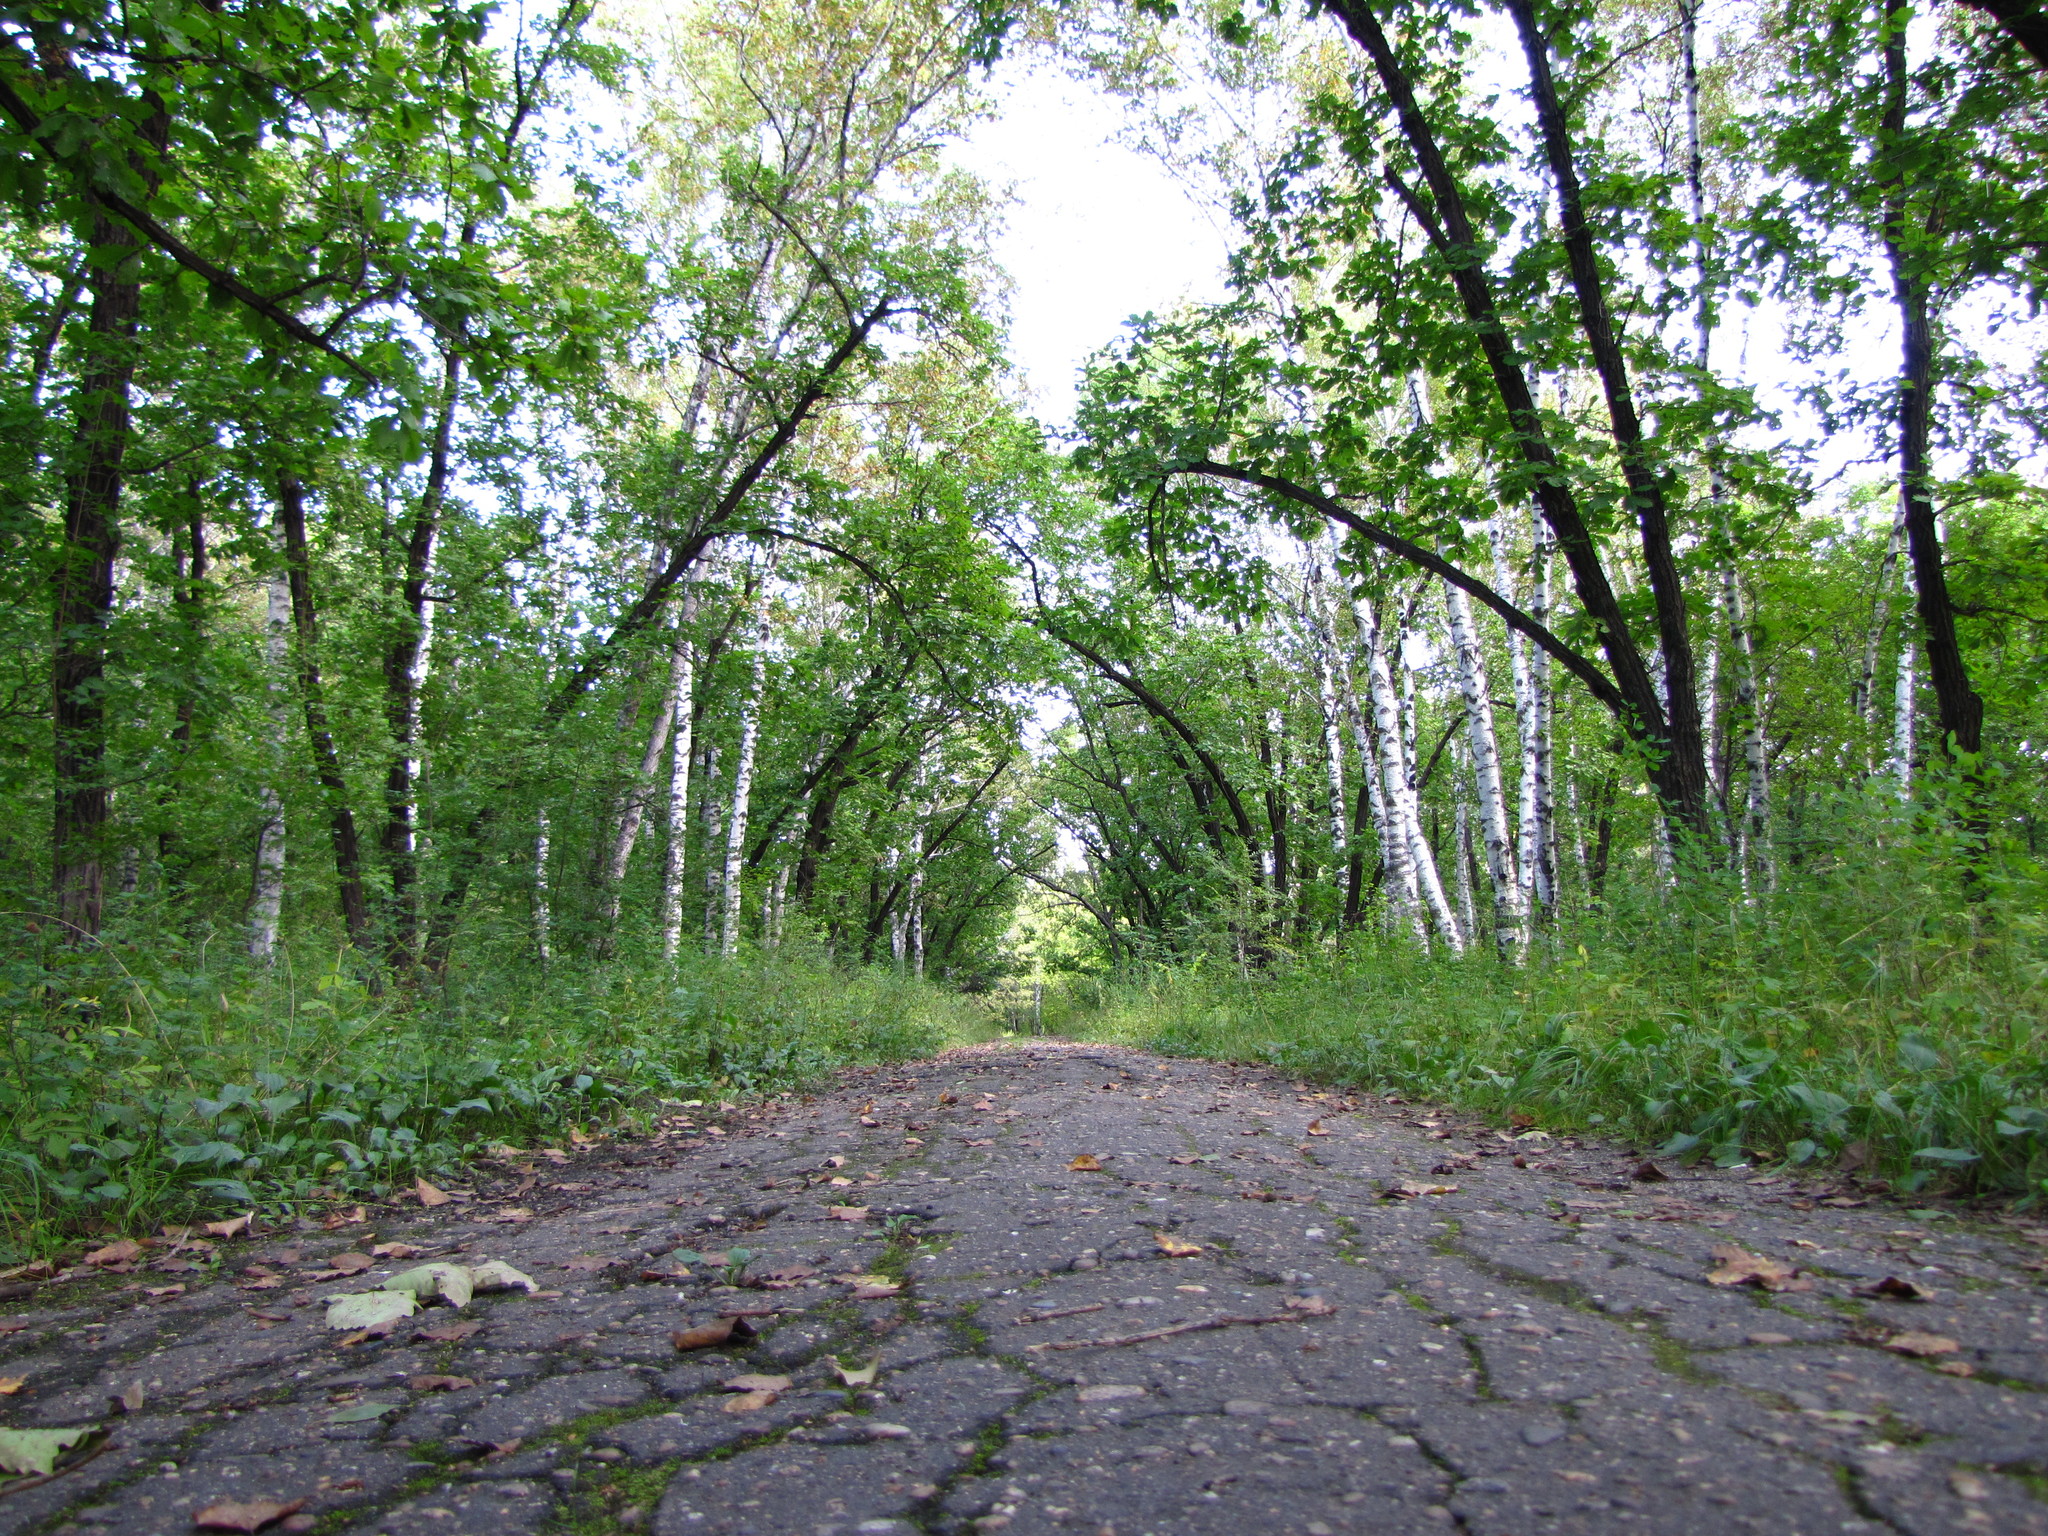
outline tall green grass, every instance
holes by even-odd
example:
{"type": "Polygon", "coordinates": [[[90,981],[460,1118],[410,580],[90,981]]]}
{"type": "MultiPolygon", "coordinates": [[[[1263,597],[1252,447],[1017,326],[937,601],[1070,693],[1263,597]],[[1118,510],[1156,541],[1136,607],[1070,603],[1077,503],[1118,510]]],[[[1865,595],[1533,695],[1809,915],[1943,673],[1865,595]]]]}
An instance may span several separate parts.
{"type": "Polygon", "coordinates": [[[1687,1161],[1845,1164],[1883,1173],[1908,1192],[1936,1187],[2042,1198],[2048,1191],[2048,928],[2038,871],[2012,857],[1959,883],[1956,862],[1927,845],[1938,833],[1881,825],[1859,850],[1783,870],[1777,892],[1748,899],[1720,879],[1695,878],[1685,892],[1618,894],[1609,907],[1560,921],[1517,966],[1484,954],[1433,956],[1365,934],[1339,956],[1300,956],[1259,974],[1217,964],[1079,983],[1052,1013],[1060,1028],[1187,1055],[1269,1063],[1299,1077],[1419,1096],[1497,1114],[1532,1113],[1546,1128],[1600,1131],[1687,1161]]]}
{"type": "Polygon", "coordinates": [[[15,953],[0,966],[0,1262],[17,1262],[83,1231],[141,1227],[219,1207],[291,1209],[335,1198],[380,1193],[424,1175],[446,1174],[488,1147],[634,1119],[661,1101],[796,1090],[841,1065],[906,1060],[989,1032],[982,1011],[958,996],[885,970],[844,971],[808,955],[541,970],[515,953],[466,968],[446,990],[368,992],[341,955],[296,947],[266,971],[221,956],[226,947],[160,936],[88,950],[15,953]]]}

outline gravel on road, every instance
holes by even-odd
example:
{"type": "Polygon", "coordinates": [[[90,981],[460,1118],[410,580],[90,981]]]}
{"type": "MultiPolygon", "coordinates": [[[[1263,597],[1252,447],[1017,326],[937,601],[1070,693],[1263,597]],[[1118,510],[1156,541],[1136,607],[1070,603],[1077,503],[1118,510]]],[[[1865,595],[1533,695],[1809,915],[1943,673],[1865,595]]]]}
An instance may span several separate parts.
{"type": "Polygon", "coordinates": [[[2048,1533],[2048,1232],[2024,1219],[1927,1210],[1757,1172],[1644,1164],[1612,1146],[1495,1127],[1426,1106],[1311,1089],[1267,1072],[1094,1045],[1031,1041],[846,1075],[814,1098],[680,1109],[656,1136],[562,1149],[505,1149],[464,1184],[326,1228],[156,1244],[0,1308],[0,1427],[100,1429],[52,1476],[0,1484],[0,1536],[179,1536],[199,1528],[405,1536],[652,1531],[658,1536],[873,1536],[994,1531],[1091,1536],[1334,1536],[1338,1533],[2000,1533],[2048,1533]],[[535,1281],[367,1330],[328,1327],[327,1303],[421,1264],[507,1262],[535,1281]]]}

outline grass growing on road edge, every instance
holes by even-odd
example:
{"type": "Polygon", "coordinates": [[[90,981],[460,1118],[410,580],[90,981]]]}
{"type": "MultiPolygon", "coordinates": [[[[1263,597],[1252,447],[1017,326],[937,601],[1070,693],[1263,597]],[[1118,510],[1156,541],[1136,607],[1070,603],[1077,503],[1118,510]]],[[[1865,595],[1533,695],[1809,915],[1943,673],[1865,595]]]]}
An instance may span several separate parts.
{"type": "Polygon", "coordinates": [[[516,955],[468,969],[443,992],[371,995],[335,954],[298,949],[264,971],[172,939],[82,952],[16,953],[0,965],[0,1263],[21,1262],[89,1230],[149,1230],[162,1221],[230,1207],[284,1209],[409,1185],[415,1175],[446,1175],[481,1150],[629,1119],[659,1099],[714,1098],[800,1089],[838,1066],[907,1060],[989,1032],[981,1010],[954,994],[887,970],[838,970],[813,957],[687,958],[678,968],[631,962],[547,972],[516,955]]]}
{"type": "Polygon", "coordinates": [[[1583,915],[1551,932],[1522,965],[1503,965],[1490,954],[1427,958],[1411,947],[1362,936],[1341,958],[1296,958],[1249,976],[1226,964],[1162,970],[1076,984],[1057,1012],[1059,1028],[1183,1055],[1269,1063],[1301,1078],[1402,1093],[1494,1113],[1530,1112],[1546,1127],[1615,1134],[1683,1160],[1837,1162],[1885,1173],[1907,1192],[1936,1187],[2043,1199],[2048,1178],[2048,930],[2039,882],[2013,879],[1961,904],[1880,851],[1828,871],[1790,871],[1769,901],[1664,899],[1583,915]]]}

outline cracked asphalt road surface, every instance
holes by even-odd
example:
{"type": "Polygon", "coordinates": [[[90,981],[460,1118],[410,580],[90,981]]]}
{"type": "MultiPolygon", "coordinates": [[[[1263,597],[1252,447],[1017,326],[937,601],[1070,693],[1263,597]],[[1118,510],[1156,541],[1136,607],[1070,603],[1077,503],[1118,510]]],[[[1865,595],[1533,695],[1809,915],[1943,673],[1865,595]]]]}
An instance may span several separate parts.
{"type": "Polygon", "coordinates": [[[486,1167],[449,1206],[372,1208],[369,1223],[223,1244],[214,1280],[151,1299],[165,1274],[54,1283],[0,1316],[0,1369],[28,1384],[0,1403],[8,1427],[110,1424],[106,1449],[57,1478],[0,1495],[0,1536],[169,1536],[219,1500],[307,1501],[265,1529],[371,1536],[485,1536],[637,1530],[668,1536],[838,1536],[987,1531],[1125,1536],[1332,1536],[1336,1533],[2048,1533],[2048,1304],[2038,1226],[1911,1212],[1896,1204],[1818,1205],[1824,1191],[1746,1171],[1673,1170],[1670,1182],[1638,1183],[1616,1148],[1523,1138],[1418,1105],[1308,1091],[1270,1073],[1094,1046],[1033,1042],[850,1075],[819,1097],[691,1116],[654,1138],[486,1167]],[[466,1338],[422,1338],[460,1319],[439,1309],[346,1347],[319,1303],[415,1263],[509,1260],[544,1288],[477,1297],[466,1338]],[[1708,1284],[1716,1244],[1775,1261],[1786,1291],[1708,1284]],[[421,1255],[322,1280],[326,1259],[384,1242],[414,1243],[421,1255]],[[737,1312],[757,1335],[684,1353],[672,1334],[737,1312]],[[678,1249],[747,1248],[747,1286],[676,1260],[678,1249]],[[1917,1302],[1854,1294],[1890,1276],[1933,1293],[1917,1302]],[[872,1386],[841,1386],[834,1359],[881,1366],[872,1386]],[[739,1375],[791,1378],[750,1398],[721,1387],[739,1375]],[[110,1420],[107,1400],[139,1384],[141,1409],[110,1420]],[[901,1290],[863,1300],[855,1277],[881,1273],[901,1290]],[[1403,1181],[1455,1191],[1386,1198],[1403,1181]],[[253,1291],[252,1262],[285,1277],[253,1291]]]}

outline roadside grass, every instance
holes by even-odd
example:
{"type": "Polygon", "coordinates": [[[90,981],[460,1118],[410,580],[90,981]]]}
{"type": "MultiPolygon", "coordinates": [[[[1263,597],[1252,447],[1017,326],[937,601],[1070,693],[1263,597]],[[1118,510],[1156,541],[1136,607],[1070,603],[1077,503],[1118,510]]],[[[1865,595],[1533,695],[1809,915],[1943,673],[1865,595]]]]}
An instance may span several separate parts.
{"type": "Polygon", "coordinates": [[[798,1091],[840,1066],[907,1060],[993,1033],[982,1010],[951,992],[884,969],[839,970],[813,955],[688,958],[676,968],[640,959],[545,971],[517,954],[469,966],[446,988],[372,995],[337,954],[298,945],[265,971],[171,937],[125,944],[117,935],[97,950],[11,954],[0,969],[0,1265],[47,1256],[81,1236],[254,1207],[278,1214],[452,1175],[465,1160],[503,1143],[519,1145],[645,1120],[661,1102],[798,1091]]]}
{"type": "Polygon", "coordinates": [[[1530,1114],[1542,1128],[1610,1134],[1681,1160],[1835,1165],[1886,1175],[1898,1188],[2041,1199],[2048,1193],[2048,941],[2040,883],[2029,870],[1984,882],[1973,900],[1955,900],[1904,841],[1822,869],[1787,870],[1773,896],[1750,900],[1729,889],[1628,899],[1557,922],[1518,965],[1484,954],[1426,956],[1410,945],[1363,934],[1339,957],[1298,956],[1249,975],[1223,963],[1076,982],[1049,1014],[1063,1031],[1123,1041],[1172,1054],[1268,1063],[1300,1078],[1409,1095],[1498,1115],[1530,1114]]]}

